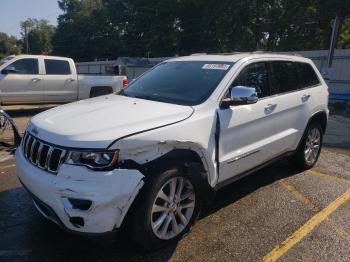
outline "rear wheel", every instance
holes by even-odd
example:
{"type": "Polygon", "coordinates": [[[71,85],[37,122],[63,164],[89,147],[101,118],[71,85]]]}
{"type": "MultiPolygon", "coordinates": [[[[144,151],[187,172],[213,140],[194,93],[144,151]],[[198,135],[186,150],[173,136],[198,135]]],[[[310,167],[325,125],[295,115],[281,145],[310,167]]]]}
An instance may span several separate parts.
{"type": "Polygon", "coordinates": [[[139,196],[132,217],[131,229],[133,238],[142,246],[147,249],[155,249],[172,243],[180,239],[190,228],[194,223],[198,215],[199,211],[200,202],[193,184],[182,168],[178,167],[173,167],[158,172],[150,177],[139,196]]]}
{"type": "Polygon", "coordinates": [[[312,122],[309,126],[294,157],[294,161],[300,168],[304,169],[308,169],[313,167],[317,161],[321,150],[323,139],[323,131],[321,125],[316,122],[312,122]]]}

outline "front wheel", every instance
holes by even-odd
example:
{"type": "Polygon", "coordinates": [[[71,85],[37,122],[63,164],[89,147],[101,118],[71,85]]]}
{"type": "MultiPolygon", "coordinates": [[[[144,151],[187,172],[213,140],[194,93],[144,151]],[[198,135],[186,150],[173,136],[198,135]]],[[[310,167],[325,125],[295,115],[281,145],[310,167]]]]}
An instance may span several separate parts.
{"type": "Polygon", "coordinates": [[[294,161],[300,168],[304,169],[308,169],[313,167],[317,161],[320,154],[323,140],[323,131],[321,125],[316,122],[312,122],[309,126],[302,140],[297,152],[294,156],[294,161]]]}
{"type": "Polygon", "coordinates": [[[182,168],[178,167],[174,167],[163,170],[152,175],[146,183],[137,201],[132,218],[132,236],[140,245],[147,249],[155,249],[172,243],[180,239],[190,228],[194,223],[199,212],[200,201],[193,184],[182,168]]]}

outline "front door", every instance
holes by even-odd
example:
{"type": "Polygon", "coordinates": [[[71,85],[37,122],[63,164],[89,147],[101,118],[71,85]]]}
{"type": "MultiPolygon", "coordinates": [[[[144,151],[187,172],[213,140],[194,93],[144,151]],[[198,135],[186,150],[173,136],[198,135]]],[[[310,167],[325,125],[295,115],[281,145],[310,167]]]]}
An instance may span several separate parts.
{"type": "Polygon", "coordinates": [[[11,72],[7,74],[0,74],[0,96],[3,104],[20,103],[43,103],[43,88],[42,75],[39,74],[39,68],[38,59],[34,58],[24,58],[22,59],[18,59],[9,65],[4,69],[11,69],[11,72]]]}
{"type": "Polygon", "coordinates": [[[257,91],[259,99],[258,103],[247,105],[233,106],[227,109],[219,109],[218,113],[220,120],[219,155],[219,182],[224,181],[234,176],[247,170],[261,162],[267,157],[266,144],[268,138],[271,134],[271,129],[269,124],[273,108],[266,110],[266,105],[274,103],[268,99],[263,98],[268,97],[270,93],[269,87],[268,66],[265,62],[257,62],[246,66],[239,74],[232,84],[230,88],[237,86],[255,87],[257,91]]]}

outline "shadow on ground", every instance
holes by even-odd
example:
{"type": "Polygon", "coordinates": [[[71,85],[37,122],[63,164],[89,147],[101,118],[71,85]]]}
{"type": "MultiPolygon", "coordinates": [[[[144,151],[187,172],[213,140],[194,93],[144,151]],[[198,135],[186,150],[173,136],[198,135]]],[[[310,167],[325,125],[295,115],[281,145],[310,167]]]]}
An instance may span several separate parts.
{"type": "Polygon", "coordinates": [[[10,116],[14,118],[19,117],[32,117],[42,112],[50,109],[54,107],[52,106],[48,107],[44,107],[32,108],[8,109],[6,111],[10,116]]]}

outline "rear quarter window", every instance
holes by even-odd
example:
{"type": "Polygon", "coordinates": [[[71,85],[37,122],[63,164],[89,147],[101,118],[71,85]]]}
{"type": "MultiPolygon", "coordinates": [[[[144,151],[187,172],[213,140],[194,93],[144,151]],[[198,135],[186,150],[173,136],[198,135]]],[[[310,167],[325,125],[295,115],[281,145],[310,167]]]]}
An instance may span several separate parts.
{"type": "Polygon", "coordinates": [[[45,64],[46,74],[49,75],[70,75],[71,73],[70,66],[68,61],[62,60],[45,59],[45,64]]]}
{"type": "Polygon", "coordinates": [[[297,90],[301,88],[301,85],[296,67],[294,63],[289,61],[272,61],[271,63],[270,61],[272,74],[271,77],[271,86],[272,92],[273,94],[284,93],[293,91],[297,90]]]}
{"type": "Polygon", "coordinates": [[[303,88],[308,87],[314,86],[320,84],[319,78],[311,65],[307,63],[295,62],[299,74],[301,83],[303,88]]]}

